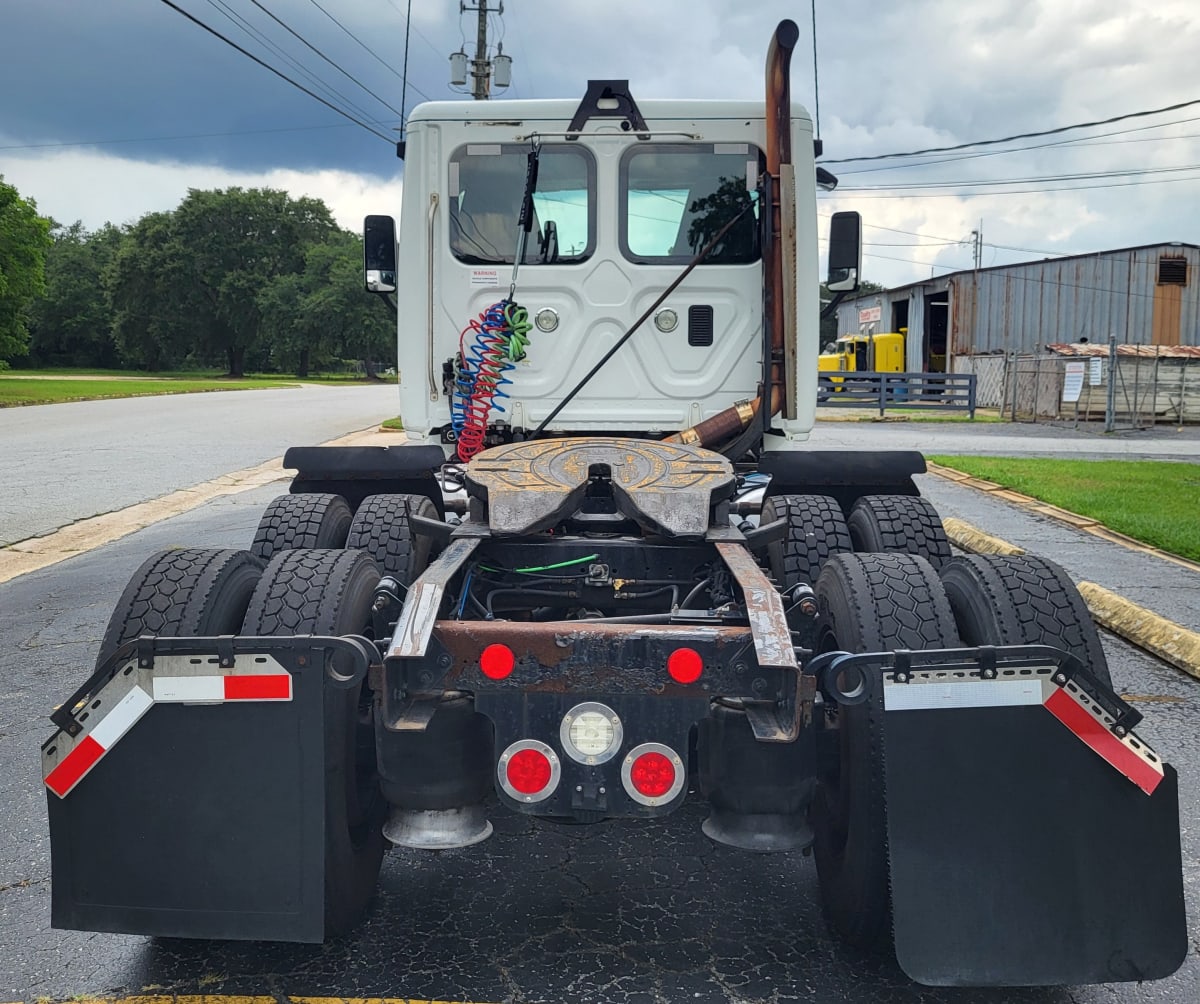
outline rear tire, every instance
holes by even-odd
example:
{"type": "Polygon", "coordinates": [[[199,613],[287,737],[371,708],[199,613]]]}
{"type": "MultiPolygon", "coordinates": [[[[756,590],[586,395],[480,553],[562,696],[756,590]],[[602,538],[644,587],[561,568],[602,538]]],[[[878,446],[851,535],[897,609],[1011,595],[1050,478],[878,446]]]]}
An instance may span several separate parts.
{"type": "Polygon", "coordinates": [[[409,518],[412,514],[435,520],[440,519],[437,509],[427,496],[413,494],[381,494],[367,497],[354,516],[346,541],[346,548],[363,550],[370,554],[382,572],[395,578],[407,588],[428,566],[434,543],[432,538],[415,532],[409,518]]]}
{"type": "Polygon", "coordinates": [[[951,557],[950,545],[937,512],[927,500],[919,496],[899,495],[872,495],[859,498],[852,509],[847,522],[854,550],[861,553],[906,553],[919,555],[938,568],[951,557]]]}
{"type": "Polygon", "coordinates": [[[261,518],[250,551],[265,562],[281,551],[300,548],[341,548],[345,544],[352,520],[350,506],[342,496],[324,493],[286,495],[278,497],[269,504],[261,518]]]}
{"type": "MultiPolygon", "coordinates": [[[[834,719],[840,753],[836,763],[820,763],[818,782],[810,812],[823,911],[830,926],[846,942],[860,949],[874,950],[889,943],[891,927],[883,739],[883,699],[878,686],[862,704],[826,710],[834,719]]],[[[917,650],[960,646],[949,602],[934,569],[923,557],[905,554],[835,555],[826,564],[816,585],[821,651],[871,652],[904,648],[917,650]]]]}
{"type": "Polygon", "coordinates": [[[252,593],[262,573],[263,563],[246,551],[227,549],[184,548],[160,551],[148,558],[134,573],[114,608],[99,648],[97,667],[113,655],[120,646],[143,635],[176,636],[199,636],[235,633],[239,630],[252,593]]]}
{"type": "Polygon", "coordinates": [[[967,645],[1048,645],[1069,652],[1085,663],[1102,683],[1111,688],[1111,676],[1097,630],[1086,605],[1069,576],[1058,564],[1034,555],[972,555],[953,558],[941,568],[941,575],[963,642],[967,645]]]}
{"type": "MultiPolygon", "coordinates": [[[[365,682],[360,690],[337,688],[323,678],[325,711],[325,936],[344,934],[357,922],[373,894],[384,851],[382,827],[386,809],[380,789],[375,755],[372,693],[365,682]]],[[[380,576],[370,556],[356,551],[299,549],[276,554],[264,572],[247,610],[243,633],[250,635],[329,635],[368,634],[373,595],[380,576]]]]}
{"type": "Polygon", "coordinates": [[[768,498],[763,504],[759,525],[764,526],[779,519],[787,520],[787,533],[783,540],[768,547],[769,571],[780,589],[785,591],[800,583],[814,584],[825,561],[833,554],[851,552],[853,548],[846,522],[839,505],[833,498],[819,495],[781,495],[768,498]]]}

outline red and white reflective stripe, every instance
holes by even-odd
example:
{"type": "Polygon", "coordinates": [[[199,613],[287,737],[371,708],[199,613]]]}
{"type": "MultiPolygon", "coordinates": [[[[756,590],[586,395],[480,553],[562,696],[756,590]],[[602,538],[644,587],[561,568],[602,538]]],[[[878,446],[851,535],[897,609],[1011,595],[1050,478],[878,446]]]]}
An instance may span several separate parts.
{"type": "Polygon", "coordinates": [[[1131,736],[1118,737],[1107,727],[1067,689],[1055,688],[1045,702],[1045,707],[1083,742],[1145,792],[1150,795],[1164,778],[1161,760],[1151,760],[1133,744],[1139,742],[1131,736]]]}
{"type": "Polygon", "coordinates": [[[911,673],[910,682],[900,683],[884,678],[884,711],[927,710],[1042,705],[1093,751],[1149,795],[1165,777],[1162,762],[1145,743],[1133,734],[1118,736],[1111,731],[1112,720],[1071,685],[1065,687],[1054,683],[1047,671],[1034,676],[1011,679],[984,680],[977,677],[950,679],[937,671],[911,673]]]}
{"type": "MultiPolygon", "coordinates": [[[[269,666],[253,665],[266,671],[253,673],[238,672],[236,666],[230,675],[186,675],[156,676],[152,671],[139,670],[133,675],[118,674],[96,696],[101,705],[110,699],[114,702],[102,716],[93,718],[75,738],[61,731],[43,751],[44,784],[59,797],[65,797],[155,703],[213,704],[249,701],[291,701],[293,697],[292,677],[274,662],[269,666]]],[[[168,657],[160,661],[167,664],[174,660],[168,657]]]]}
{"type": "Polygon", "coordinates": [[[161,703],[214,703],[243,700],[268,701],[276,700],[287,701],[292,699],[292,680],[289,674],[276,674],[153,678],[153,701],[161,703]]]}
{"type": "Polygon", "coordinates": [[[155,702],[141,686],[134,686],[106,715],[95,723],[89,732],[77,738],[75,745],[45,777],[45,785],[61,797],[65,796],[133,726],[155,702]]]}

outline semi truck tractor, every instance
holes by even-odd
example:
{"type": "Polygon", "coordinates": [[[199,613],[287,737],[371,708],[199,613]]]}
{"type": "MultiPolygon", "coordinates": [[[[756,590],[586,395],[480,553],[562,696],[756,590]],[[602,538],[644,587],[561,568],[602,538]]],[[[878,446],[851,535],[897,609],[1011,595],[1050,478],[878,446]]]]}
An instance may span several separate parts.
{"type": "Polygon", "coordinates": [[[845,334],[839,337],[818,356],[818,369],[820,373],[871,372],[892,372],[899,373],[905,371],[905,342],[906,330],[896,332],[845,334]]]}
{"type": "MultiPolygon", "coordinates": [[[[375,215],[365,221],[365,286],[396,305],[400,410],[408,441],[395,447],[292,447],[284,461],[297,474],[242,549],[195,546],[151,554],[119,597],[95,660],[52,715],[54,732],[41,749],[52,851],[52,922],[59,928],[185,938],[316,942],[351,931],[370,903],[387,847],[466,850],[489,838],[496,817],[516,813],[578,824],[667,817],[691,799],[707,805],[706,836],[760,857],[764,872],[814,867],[829,927],[855,949],[892,952],[913,980],[932,985],[1071,984],[1164,978],[1187,953],[1176,775],[1138,728],[1141,716],[1114,691],[1096,629],[1070,578],[1047,559],[954,555],[937,514],[913,481],[926,468],[920,454],[813,449],[819,323],[816,189],[836,182],[817,165],[811,118],[789,98],[789,63],[798,28],[784,20],[768,41],[764,100],[644,100],[623,80],[590,80],[581,99],[423,103],[407,121],[401,222],[375,215]]],[[[861,269],[858,215],[839,212],[830,221],[828,288],[853,291],[861,269]]]]}

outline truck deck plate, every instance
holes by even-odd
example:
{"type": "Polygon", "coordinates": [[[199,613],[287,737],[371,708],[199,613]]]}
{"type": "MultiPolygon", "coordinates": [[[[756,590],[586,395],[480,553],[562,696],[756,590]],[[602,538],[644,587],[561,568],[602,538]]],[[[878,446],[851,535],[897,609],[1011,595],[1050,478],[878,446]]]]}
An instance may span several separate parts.
{"type": "Polygon", "coordinates": [[[619,510],[650,531],[675,536],[701,536],[707,531],[711,504],[728,496],[735,486],[731,463],[719,454],[690,446],[645,440],[598,438],[550,440],[510,444],[489,449],[477,455],[467,469],[468,491],[488,502],[490,530],[497,534],[531,534],[550,527],[579,508],[592,472],[600,465],[610,470],[614,499],[619,510]]]}

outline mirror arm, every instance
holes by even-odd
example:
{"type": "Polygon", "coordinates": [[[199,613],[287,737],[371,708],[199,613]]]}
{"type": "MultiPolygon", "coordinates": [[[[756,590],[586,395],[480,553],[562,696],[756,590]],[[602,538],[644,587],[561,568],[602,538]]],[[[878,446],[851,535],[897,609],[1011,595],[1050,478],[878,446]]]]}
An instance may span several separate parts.
{"type": "Polygon", "coordinates": [[[832,315],[833,312],[850,291],[844,290],[835,293],[833,297],[821,310],[819,319],[823,320],[832,315]]]}
{"type": "Polygon", "coordinates": [[[391,293],[378,291],[371,291],[376,296],[385,303],[393,317],[398,319],[398,304],[391,293]]]}

